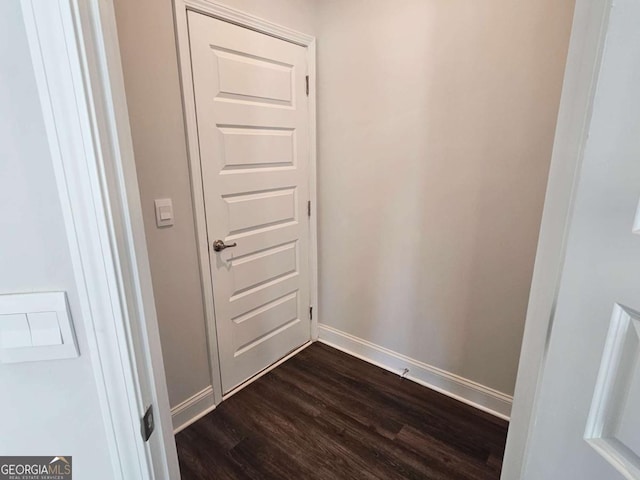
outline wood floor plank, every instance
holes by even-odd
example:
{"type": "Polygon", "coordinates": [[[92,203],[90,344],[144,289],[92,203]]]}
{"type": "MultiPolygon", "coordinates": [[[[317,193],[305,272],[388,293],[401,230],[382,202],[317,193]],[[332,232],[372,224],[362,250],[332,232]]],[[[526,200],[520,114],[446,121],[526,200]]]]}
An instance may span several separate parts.
{"type": "Polygon", "coordinates": [[[485,463],[471,456],[466,455],[462,453],[456,448],[448,444],[441,442],[425,433],[421,432],[406,424],[396,438],[397,442],[417,454],[423,456],[423,458],[429,458],[434,456],[444,463],[449,465],[457,474],[468,480],[481,480],[494,478],[495,474],[487,469],[485,463]]]}
{"type": "MultiPolygon", "coordinates": [[[[307,362],[302,358],[291,366],[309,384],[316,381],[320,391],[331,392],[329,396],[335,398],[340,406],[349,411],[368,410],[376,413],[366,413],[369,418],[384,414],[388,418],[402,424],[408,423],[415,424],[440,440],[454,445],[466,454],[474,455],[481,459],[486,459],[492,447],[499,448],[498,442],[490,434],[494,429],[494,425],[488,422],[481,438],[475,429],[468,429],[468,420],[458,418],[459,409],[452,416],[450,406],[452,402],[461,407],[468,407],[444,396],[378,368],[337,351],[333,356],[340,357],[342,367],[334,362],[329,369],[317,369],[314,362],[307,362]],[[443,396],[449,408],[444,408],[437,403],[443,401],[443,396]],[[386,382],[377,380],[376,374],[385,376],[386,382]],[[360,369],[366,369],[366,376],[361,374],[360,369]],[[409,386],[410,392],[401,391],[409,386]],[[427,398],[421,398],[420,394],[427,394],[427,398]],[[348,369],[341,369],[348,363],[348,369]],[[377,371],[371,371],[370,367],[377,371]]],[[[324,354],[320,361],[325,365],[330,363],[324,354]]]]}
{"type": "MultiPolygon", "coordinates": [[[[332,411],[330,407],[323,414],[305,418],[304,425],[299,420],[295,422],[305,430],[307,438],[313,438],[315,442],[328,448],[336,460],[345,460],[356,468],[362,478],[378,478],[399,479],[406,478],[419,479],[427,477],[437,479],[446,478],[435,469],[420,462],[407,462],[407,456],[396,448],[392,442],[382,437],[375,431],[353,420],[348,412],[332,411]]],[[[300,400],[302,395],[289,395],[281,390],[269,391],[273,386],[265,382],[257,386],[253,393],[263,398],[275,395],[280,396],[280,401],[274,409],[278,411],[277,415],[291,420],[301,419],[300,400]]],[[[357,474],[353,473],[348,478],[354,478],[357,474]]]]}
{"type": "Polygon", "coordinates": [[[272,446],[278,447],[284,452],[289,452],[288,459],[291,463],[297,463],[301,471],[308,470],[318,478],[332,478],[336,468],[348,478],[380,478],[370,472],[367,463],[352,455],[348,445],[333,433],[320,428],[312,420],[319,417],[301,415],[296,406],[287,400],[284,392],[270,390],[269,382],[257,381],[252,389],[247,389],[246,398],[252,405],[259,405],[261,407],[244,414],[247,421],[252,422],[256,431],[270,438],[272,446]],[[277,402],[262,402],[263,398],[277,398],[277,402]]]}
{"type": "Polygon", "coordinates": [[[183,478],[191,480],[218,479],[366,479],[499,480],[508,423],[322,344],[315,343],[218,406],[215,410],[178,434],[176,440],[183,478]]]}

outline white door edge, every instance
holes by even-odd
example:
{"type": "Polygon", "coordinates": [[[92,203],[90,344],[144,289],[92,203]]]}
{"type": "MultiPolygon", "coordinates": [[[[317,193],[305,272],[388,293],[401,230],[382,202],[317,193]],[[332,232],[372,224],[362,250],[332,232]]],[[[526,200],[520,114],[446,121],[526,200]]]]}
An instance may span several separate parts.
{"type": "Polygon", "coordinates": [[[571,218],[576,183],[582,162],[584,147],[588,138],[591,115],[606,38],[609,15],[613,0],[577,0],[575,9],[552,155],[533,275],[508,436],[501,476],[501,480],[519,480],[525,468],[531,428],[536,419],[532,417],[537,401],[539,383],[545,367],[547,350],[565,254],[567,231],[571,218]]]}
{"type": "Polygon", "coordinates": [[[188,153],[197,245],[205,315],[212,386],[216,406],[223,400],[220,362],[218,354],[218,342],[215,325],[214,302],[210,266],[204,200],[204,194],[197,129],[195,99],[191,66],[187,11],[194,11],[305,47],[307,51],[307,69],[310,90],[308,103],[309,115],[309,193],[312,204],[312,213],[310,221],[310,246],[309,250],[310,274],[310,301],[313,308],[313,317],[311,321],[311,338],[314,342],[318,337],[318,327],[317,246],[317,200],[316,177],[317,170],[316,149],[316,98],[315,69],[316,41],[314,37],[209,0],[174,0],[175,13],[174,17],[178,49],[178,56],[188,153]]]}
{"type": "Polygon", "coordinates": [[[270,365],[253,376],[223,395],[223,400],[226,400],[234,395],[252,383],[256,381],[277,367],[298,354],[299,353],[304,350],[314,342],[308,340],[307,342],[288,353],[283,357],[274,363],[270,365]]]}
{"type": "Polygon", "coordinates": [[[112,0],[22,0],[24,19],[64,220],[80,303],[81,318],[86,331],[89,351],[80,353],[90,355],[108,444],[114,479],[180,479],[161,351],[128,118],[113,6],[112,0]],[[140,420],[149,403],[154,406],[155,430],[148,442],[144,442],[140,429],[140,420]]]}

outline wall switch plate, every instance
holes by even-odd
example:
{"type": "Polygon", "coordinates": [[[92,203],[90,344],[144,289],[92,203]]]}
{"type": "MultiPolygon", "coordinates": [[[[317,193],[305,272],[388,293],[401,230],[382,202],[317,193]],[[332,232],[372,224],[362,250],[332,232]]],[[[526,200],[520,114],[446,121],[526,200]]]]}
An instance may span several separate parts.
{"type": "Polygon", "coordinates": [[[65,292],[44,292],[42,293],[12,294],[0,295],[0,362],[5,363],[13,363],[33,361],[44,361],[58,359],[74,358],[80,356],[65,292]]]}
{"type": "Polygon", "coordinates": [[[29,326],[26,315],[22,313],[16,313],[12,314],[6,314],[0,315],[0,348],[5,349],[9,349],[27,347],[31,345],[31,338],[29,326]]]}
{"type": "Polygon", "coordinates": [[[157,227],[163,227],[172,226],[174,223],[173,207],[171,199],[166,198],[164,199],[157,199],[154,201],[156,218],[156,223],[157,227]]]}
{"type": "Polygon", "coordinates": [[[27,318],[31,334],[31,342],[32,346],[40,346],[61,345],[62,341],[61,334],[56,312],[36,312],[34,313],[28,313],[27,318]]]}

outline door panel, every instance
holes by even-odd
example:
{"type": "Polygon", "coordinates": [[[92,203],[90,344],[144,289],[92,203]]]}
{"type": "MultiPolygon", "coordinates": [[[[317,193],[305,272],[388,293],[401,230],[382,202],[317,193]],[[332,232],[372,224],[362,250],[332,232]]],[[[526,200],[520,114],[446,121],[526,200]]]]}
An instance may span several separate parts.
{"type": "Polygon", "coordinates": [[[640,368],[638,332],[640,301],[640,236],[633,233],[640,190],[640,31],[640,3],[636,0],[618,0],[611,12],[608,26],[606,48],[604,52],[595,95],[588,139],[585,146],[567,238],[566,252],[544,368],[540,383],[522,479],[610,480],[640,479],[640,368]]]}
{"type": "Polygon", "coordinates": [[[209,246],[217,239],[236,246],[217,252],[209,248],[216,323],[223,389],[226,393],[310,339],[310,323],[307,317],[309,302],[309,220],[306,214],[306,204],[309,198],[308,172],[309,154],[309,130],[307,100],[305,92],[306,48],[193,12],[188,12],[192,67],[209,246]]]}
{"type": "Polygon", "coordinates": [[[296,207],[295,188],[287,188],[262,192],[222,197],[226,203],[229,222],[230,234],[237,233],[250,229],[257,229],[285,222],[296,221],[296,207]]]}
{"type": "Polygon", "coordinates": [[[231,267],[229,272],[232,272],[232,294],[231,301],[235,296],[256,288],[266,283],[274,281],[288,274],[297,274],[297,268],[296,241],[291,243],[275,247],[248,255],[234,258],[229,261],[231,267]]]}
{"type": "Polygon", "coordinates": [[[212,49],[216,56],[219,75],[219,97],[251,100],[257,103],[262,102],[290,106],[292,101],[292,65],[281,65],[261,59],[260,60],[244,55],[212,49]]]}
{"type": "Polygon", "coordinates": [[[220,127],[219,131],[222,135],[221,143],[222,147],[221,158],[224,171],[231,171],[242,168],[279,167],[293,167],[295,155],[295,130],[288,129],[250,128],[228,128],[220,127]]]}

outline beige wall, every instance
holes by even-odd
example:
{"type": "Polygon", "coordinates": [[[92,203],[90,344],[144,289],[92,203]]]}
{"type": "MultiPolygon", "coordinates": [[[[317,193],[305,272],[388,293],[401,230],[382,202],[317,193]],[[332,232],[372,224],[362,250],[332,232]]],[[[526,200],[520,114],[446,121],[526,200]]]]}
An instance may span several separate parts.
{"type": "Polygon", "coordinates": [[[320,320],[333,327],[508,394],[513,392],[572,15],[573,0],[510,1],[432,0],[325,0],[318,2],[319,186],[320,320]]]}
{"type": "MultiPolygon", "coordinates": [[[[171,407],[175,406],[211,384],[207,353],[205,325],[191,197],[173,21],[172,0],[115,0],[117,23],[134,147],[160,332],[171,407]],[[173,198],[175,222],[174,227],[159,229],[155,227],[154,198],[173,198]]],[[[306,33],[313,33],[313,0],[230,0],[223,3],[306,33]]]]}
{"type": "MultiPolygon", "coordinates": [[[[513,389],[573,6],[573,0],[542,0],[529,2],[450,0],[268,0],[229,0],[224,3],[318,37],[320,320],[334,327],[509,394],[513,389]]],[[[175,405],[210,385],[201,290],[199,280],[171,6],[170,0],[115,0],[127,94],[171,405],[175,405]],[[153,198],[172,197],[177,221],[173,228],[157,229],[154,222],[153,198]]]]}

